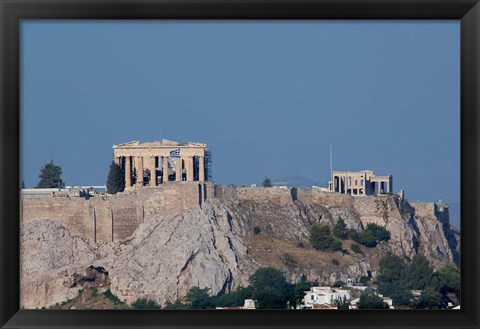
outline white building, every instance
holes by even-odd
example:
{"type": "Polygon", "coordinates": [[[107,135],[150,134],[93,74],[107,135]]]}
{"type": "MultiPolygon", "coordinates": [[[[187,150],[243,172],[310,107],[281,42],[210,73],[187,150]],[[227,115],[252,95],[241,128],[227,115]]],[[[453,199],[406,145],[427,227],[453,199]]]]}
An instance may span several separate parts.
{"type": "Polygon", "coordinates": [[[255,302],[253,299],[245,299],[243,309],[256,309],[255,302]]]}
{"type": "Polygon", "coordinates": [[[338,300],[343,302],[344,300],[347,301],[351,298],[350,294],[348,290],[339,289],[328,287],[315,286],[317,287],[311,287],[310,291],[306,291],[303,301],[306,308],[312,308],[316,305],[330,304],[334,304],[338,300]]]}

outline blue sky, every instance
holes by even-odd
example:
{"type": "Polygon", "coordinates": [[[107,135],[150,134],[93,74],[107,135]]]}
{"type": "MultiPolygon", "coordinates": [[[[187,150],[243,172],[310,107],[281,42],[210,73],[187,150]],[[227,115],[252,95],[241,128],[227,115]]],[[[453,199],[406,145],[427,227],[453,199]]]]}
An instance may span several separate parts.
{"type": "Polygon", "coordinates": [[[329,144],[333,147],[334,170],[372,170],[379,175],[391,173],[394,177],[394,190],[404,189],[409,200],[430,201],[440,199],[452,202],[460,201],[460,21],[87,21],[26,21],[21,23],[21,174],[28,188],[37,184],[40,166],[52,159],[63,168],[63,177],[68,185],[104,184],[113,152],[111,145],[133,140],[152,141],[163,137],[171,140],[206,142],[213,151],[213,178],[216,183],[244,185],[261,182],[265,175],[276,181],[299,175],[324,186],[329,178],[329,144]]]}

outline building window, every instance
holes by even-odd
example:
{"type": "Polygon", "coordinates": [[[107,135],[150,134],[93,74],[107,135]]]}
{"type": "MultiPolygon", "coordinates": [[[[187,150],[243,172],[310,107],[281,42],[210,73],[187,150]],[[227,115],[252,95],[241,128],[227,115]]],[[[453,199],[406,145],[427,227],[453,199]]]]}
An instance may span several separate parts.
{"type": "Polygon", "coordinates": [[[355,185],[359,184],[358,183],[358,180],[356,178],[355,180],[355,185]]]}
{"type": "Polygon", "coordinates": [[[363,187],[364,182],[363,184],[363,179],[361,179],[361,184],[363,187]]]}
{"type": "Polygon", "coordinates": [[[314,298],[314,295],[311,295],[311,299],[313,302],[314,298]]]}

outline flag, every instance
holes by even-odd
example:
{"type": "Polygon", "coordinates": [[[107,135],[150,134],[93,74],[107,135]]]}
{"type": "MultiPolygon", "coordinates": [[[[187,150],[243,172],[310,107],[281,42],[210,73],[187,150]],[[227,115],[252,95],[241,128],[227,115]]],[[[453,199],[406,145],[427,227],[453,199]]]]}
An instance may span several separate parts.
{"type": "Polygon", "coordinates": [[[172,157],[180,157],[180,149],[178,149],[174,150],[170,151],[170,152],[169,156],[172,157]]]}

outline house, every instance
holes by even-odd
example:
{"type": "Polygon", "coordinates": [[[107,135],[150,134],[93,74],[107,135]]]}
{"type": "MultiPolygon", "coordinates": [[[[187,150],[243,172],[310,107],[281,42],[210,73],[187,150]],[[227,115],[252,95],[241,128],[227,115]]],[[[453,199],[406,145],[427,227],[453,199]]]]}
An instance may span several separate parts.
{"type": "Polygon", "coordinates": [[[327,305],[335,304],[337,300],[338,301],[348,301],[350,298],[350,294],[348,290],[339,289],[328,287],[314,286],[316,287],[311,287],[309,291],[305,291],[303,302],[305,308],[315,308],[315,306],[328,304],[327,305]]]}

